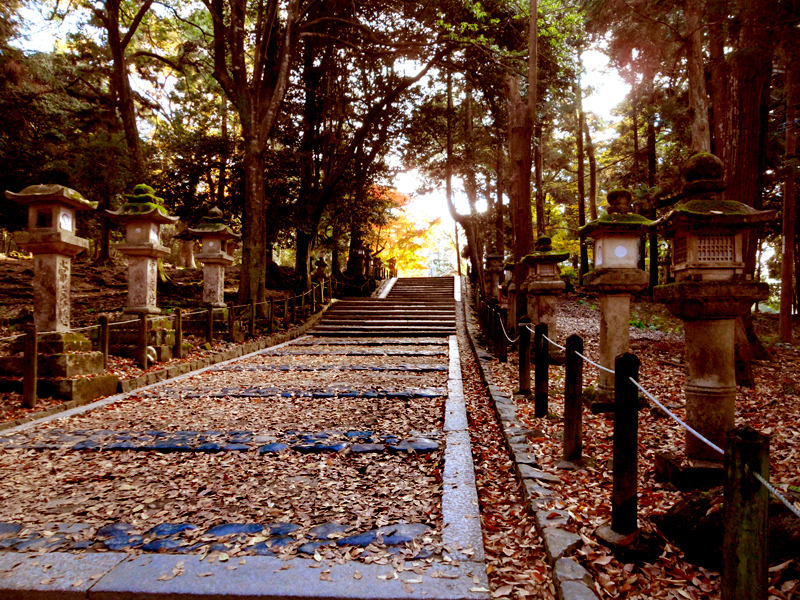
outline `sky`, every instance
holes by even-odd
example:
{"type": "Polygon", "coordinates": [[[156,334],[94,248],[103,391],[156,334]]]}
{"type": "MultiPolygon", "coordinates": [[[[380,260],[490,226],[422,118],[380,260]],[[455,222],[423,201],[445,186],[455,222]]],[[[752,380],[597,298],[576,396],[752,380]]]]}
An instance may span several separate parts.
{"type": "MultiPolygon", "coordinates": [[[[584,98],[583,106],[585,111],[595,113],[605,121],[610,123],[616,120],[611,113],[630,91],[629,87],[609,65],[607,57],[601,52],[596,50],[587,50],[582,55],[585,71],[582,81],[582,86],[592,88],[593,92],[584,98]]],[[[399,192],[410,195],[414,198],[405,209],[409,214],[432,218],[437,217],[441,218],[441,226],[450,231],[454,224],[447,207],[444,184],[442,181],[441,189],[423,196],[418,196],[415,190],[419,187],[418,174],[412,170],[398,175],[395,179],[395,187],[399,192]]],[[[466,212],[467,206],[460,180],[453,183],[455,204],[460,213],[466,212]]],[[[599,138],[604,137],[598,131],[595,135],[599,138]]]]}

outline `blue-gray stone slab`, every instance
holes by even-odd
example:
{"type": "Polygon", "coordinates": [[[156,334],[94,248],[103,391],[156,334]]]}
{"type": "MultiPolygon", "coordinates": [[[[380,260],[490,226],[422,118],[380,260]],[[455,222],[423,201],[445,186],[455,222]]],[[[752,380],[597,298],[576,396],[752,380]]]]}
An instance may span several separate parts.
{"type": "Polygon", "coordinates": [[[214,536],[221,537],[234,534],[245,534],[252,535],[260,533],[264,530],[264,525],[252,523],[246,524],[227,523],[213,527],[205,532],[204,536],[214,536]]]}

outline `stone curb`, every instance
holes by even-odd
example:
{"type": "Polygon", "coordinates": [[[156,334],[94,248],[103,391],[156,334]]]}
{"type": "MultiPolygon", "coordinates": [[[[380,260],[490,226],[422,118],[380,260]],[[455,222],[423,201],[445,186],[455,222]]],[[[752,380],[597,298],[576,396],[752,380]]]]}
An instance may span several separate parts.
{"type": "MultiPolygon", "coordinates": [[[[493,356],[478,344],[477,324],[472,321],[472,312],[468,302],[463,302],[463,323],[484,384],[495,408],[510,455],[514,461],[517,474],[522,486],[528,509],[534,515],[537,528],[542,538],[546,556],[554,572],[553,582],[556,588],[559,600],[597,600],[597,595],[593,589],[594,583],[588,573],[577,560],[569,556],[582,545],[582,537],[562,528],[569,522],[569,516],[562,511],[545,509],[553,500],[562,498],[549,486],[556,485],[560,480],[555,476],[535,468],[536,458],[530,453],[526,435],[528,431],[517,422],[516,407],[512,398],[502,392],[494,383],[488,370],[484,368],[483,362],[493,360],[493,356]]],[[[462,297],[469,298],[467,291],[462,291],[462,297]]]]}
{"type": "Polygon", "coordinates": [[[271,557],[249,556],[243,560],[237,557],[225,562],[208,563],[199,556],[153,555],[130,556],[123,553],[111,553],[78,555],[63,553],[37,554],[0,554],[0,571],[15,573],[13,578],[4,580],[3,600],[174,600],[181,598],[200,600],[250,600],[269,598],[307,599],[388,600],[415,598],[422,600],[479,600],[488,598],[488,593],[479,590],[489,589],[485,572],[476,571],[473,564],[463,562],[458,566],[436,564],[421,575],[408,571],[397,575],[391,565],[348,563],[341,565],[326,565],[307,559],[283,560],[271,557]]]}
{"type": "MultiPolygon", "coordinates": [[[[257,352],[266,348],[282,344],[302,336],[321,319],[325,312],[339,300],[334,299],[322,308],[320,312],[313,315],[303,324],[284,332],[272,334],[254,341],[244,343],[226,351],[192,361],[178,364],[119,382],[119,394],[111,397],[116,398],[129,392],[200,370],[204,368],[257,352]]],[[[10,430],[66,411],[93,403],[98,402],[97,398],[68,401],[28,415],[12,421],[0,423],[0,431],[10,430]]]]}

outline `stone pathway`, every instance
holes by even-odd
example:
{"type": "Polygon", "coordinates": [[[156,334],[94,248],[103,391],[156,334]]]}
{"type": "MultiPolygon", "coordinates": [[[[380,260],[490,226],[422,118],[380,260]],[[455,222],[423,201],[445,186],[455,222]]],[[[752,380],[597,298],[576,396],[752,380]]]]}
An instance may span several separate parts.
{"type": "Polygon", "coordinates": [[[307,337],[4,432],[0,439],[0,598],[365,598],[489,598],[456,336],[452,278],[394,282],[397,307],[424,295],[437,306],[432,321],[418,302],[419,320],[407,327],[363,317],[359,329],[325,320],[307,337]]]}

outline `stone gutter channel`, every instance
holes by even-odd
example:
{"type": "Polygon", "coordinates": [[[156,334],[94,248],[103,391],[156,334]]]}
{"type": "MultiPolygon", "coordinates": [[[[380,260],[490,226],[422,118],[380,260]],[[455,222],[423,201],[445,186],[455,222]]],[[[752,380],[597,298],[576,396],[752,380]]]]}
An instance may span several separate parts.
{"type": "MultiPolygon", "coordinates": [[[[458,320],[460,329],[464,325],[483,380],[497,413],[509,453],[522,486],[525,500],[529,511],[535,516],[535,524],[542,539],[546,555],[554,574],[553,581],[560,600],[597,600],[594,581],[584,567],[571,555],[584,544],[580,536],[565,529],[569,525],[571,518],[568,512],[550,508],[555,502],[563,499],[556,490],[561,481],[557,476],[538,469],[539,461],[528,441],[532,431],[522,427],[517,418],[515,401],[494,384],[491,373],[484,364],[495,360],[494,356],[478,344],[479,327],[477,321],[473,316],[469,302],[463,302],[463,318],[458,320]]],[[[465,288],[461,294],[466,298],[470,297],[465,288]]]]}
{"type": "MultiPolygon", "coordinates": [[[[489,588],[459,357],[457,336],[449,336],[448,396],[445,405],[442,510],[443,529],[442,538],[447,551],[443,560],[436,560],[421,575],[410,571],[398,577],[391,564],[383,565],[353,561],[329,566],[329,579],[321,582],[318,562],[308,558],[281,559],[269,556],[247,556],[246,560],[208,563],[200,555],[156,554],[133,555],[121,552],[91,552],[80,554],[61,552],[0,552],[0,597],[4,600],[164,600],[169,599],[236,600],[289,598],[293,600],[314,599],[392,600],[404,598],[439,600],[489,600],[489,588]],[[407,580],[410,572],[416,579],[411,586],[407,580]]],[[[118,401],[143,390],[137,389],[20,425],[2,434],[21,432],[42,423],[86,412],[118,401]]],[[[226,360],[214,361],[199,370],[172,378],[172,383],[240,359],[238,355],[226,360]]],[[[256,348],[240,358],[248,358],[267,348],[266,340],[254,342],[256,348]]],[[[156,390],[163,382],[155,382],[143,388],[156,390]]],[[[274,350],[292,343],[288,341],[269,348],[274,350]]]]}

